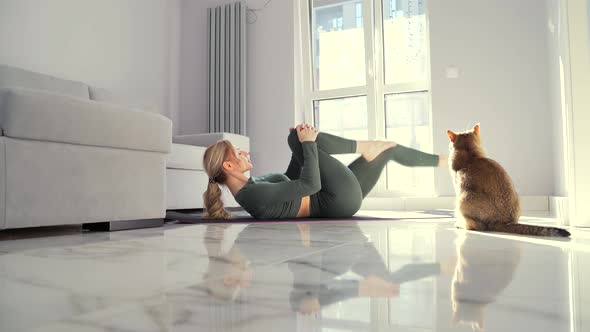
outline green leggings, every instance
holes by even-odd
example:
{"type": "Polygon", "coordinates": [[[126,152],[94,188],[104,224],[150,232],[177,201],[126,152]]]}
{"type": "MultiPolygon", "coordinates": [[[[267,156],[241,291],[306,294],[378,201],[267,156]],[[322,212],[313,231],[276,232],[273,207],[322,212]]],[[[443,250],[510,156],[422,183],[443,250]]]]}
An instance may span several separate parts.
{"type": "MultiPolygon", "coordinates": [[[[318,155],[321,184],[321,190],[310,196],[310,211],[311,217],[323,217],[330,218],[349,217],[355,214],[360,208],[362,201],[376,184],[383,170],[389,161],[394,161],[402,165],[410,167],[434,167],[438,165],[439,159],[438,155],[429,154],[399,145],[384,151],[369,163],[361,156],[347,166],[330,155],[335,154],[343,154],[356,153],[356,141],[325,133],[320,133],[317,138],[318,155]]],[[[292,153],[291,161],[285,174],[292,180],[299,178],[301,167],[304,163],[302,148],[296,131],[292,130],[288,137],[288,143],[292,153]]]]}

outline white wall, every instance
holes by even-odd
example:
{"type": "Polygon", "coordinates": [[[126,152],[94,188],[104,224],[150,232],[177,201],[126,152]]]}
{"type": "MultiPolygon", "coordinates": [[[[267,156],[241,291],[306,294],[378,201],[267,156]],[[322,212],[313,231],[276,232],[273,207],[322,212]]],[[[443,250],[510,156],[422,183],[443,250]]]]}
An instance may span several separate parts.
{"type": "Polygon", "coordinates": [[[7,64],[101,87],[136,100],[150,103],[159,107],[162,113],[177,122],[178,56],[179,0],[53,0],[49,1],[27,0],[0,0],[0,63],[7,64]]]}
{"type": "MultiPolygon", "coordinates": [[[[445,1],[429,1],[431,54],[434,151],[439,153],[447,151],[448,141],[446,129],[461,130],[468,129],[477,122],[481,122],[484,146],[489,156],[503,164],[512,177],[520,195],[551,195],[554,191],[554,153],[552,116],[550,110],[548,60],[547,49],[545,4],[535,0],[497,0],[493,1],[447,0],[445,1]],[[458,66],[460,75],[458,79],[446,79],[445,72],[447,66],[458,66]]],[[[450,177],[438,175],[436,181],[437,192],[443,195],[453,195],[450,177]]]]}
{"type": "MultiPolygon", "coordinates": [[[[279,0],[273,0],[264,11],[258,13],[258,20],[249,26],[248,35],[248,98],[247,102],[248,112],[248,133],[251,139],[251,149],[253,162],[259,167],[253,171],[253,175],[285,171],[291,154],[287,144],[288,129],[295,123],[294,94],[295,89],[294,68],[294,8],[293,1],[279,0]]],[[[258,8],[267,1],[259,0],[247,1],[252,8],[258,8]]]]}
{"type": "MultiPolygon", "coordinates": [[[[247,131],[250,138],[251,156],[254,166],[252,174],[257,175],[285,170],[289,160],[290,154],[286,141],[289,127],[293,125],[295,120],[294,103],[294,44],[293,40],[294,28],[294,6],[292,0],[273,0],[263,11],[257,12],[257,21],[247,25],[247,131]]],[[[227,0],[181,0],[181,56],[179,129],[181,134],[203,133],[208,131],[207,90],[207,8],[231,2],[227,0]]],[[[267,0],[249,0],[245,3],[251,8],[261,8],[267,0]]],[[[254,15],[248,14],[249,20],[254,22],[254,15]]]]}
{"type": "MultiPolygon", "coordinates": [[[[0,0],[0,62],[69,79],[82,81],[139,100],[153,103],[159,106],[163,114],[173,119],[175,134],[207,133],[207,8],[234,1],[230,0],[58,0],[46,1],[24,0],[0,0]]],[[[264,11],[259,12],[257,21],[248,25],[247,129],[251,139],[252,157],[255,166],[254,175],[284,169],[289,159],[289,151],[286,142],[287,128],[294,124],[294,88],[293,1],[273,0],[264,11]]],[[[250,8],[261,8],[267,0],[247,0],[250,8]]]]}

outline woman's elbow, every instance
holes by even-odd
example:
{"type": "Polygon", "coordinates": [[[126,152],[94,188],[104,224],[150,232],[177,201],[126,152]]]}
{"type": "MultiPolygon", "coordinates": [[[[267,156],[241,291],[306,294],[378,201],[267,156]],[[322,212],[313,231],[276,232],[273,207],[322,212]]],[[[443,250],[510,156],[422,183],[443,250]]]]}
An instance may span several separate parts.
{"type": "Polygon", "coordinates": [[[318,181],[318,183],[314,183],[311,189],[309,190],[313,192],[309,195],[319,192],[322,188],[321,182],[318,181]]]}

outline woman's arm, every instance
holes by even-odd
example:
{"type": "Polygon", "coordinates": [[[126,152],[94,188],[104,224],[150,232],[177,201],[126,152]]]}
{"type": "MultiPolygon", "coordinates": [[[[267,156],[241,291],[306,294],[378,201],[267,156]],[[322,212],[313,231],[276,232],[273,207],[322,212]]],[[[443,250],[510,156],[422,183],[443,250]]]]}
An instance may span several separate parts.
{"type": "Polygon", "coordinates": [[[243,193],[247,199],[257,200],[253,204],[272,204],[300,198],[311,195],[321,190],[321,185],[319,168],[317,144],[313,141],[304,141],[302,145],[304,160],[304,164],[301,170],[299,178],[295,180],[273,183],[257,183],[251,186],[243,193]]]}
{"type": "Polygon", "coordinates": [[[294,154],[292,154],[290,162],[286,171],[284,174],[286,176],[290,179],[293,180],[299,179],[302,167],[301,166],[295,157],[294,154]]]}

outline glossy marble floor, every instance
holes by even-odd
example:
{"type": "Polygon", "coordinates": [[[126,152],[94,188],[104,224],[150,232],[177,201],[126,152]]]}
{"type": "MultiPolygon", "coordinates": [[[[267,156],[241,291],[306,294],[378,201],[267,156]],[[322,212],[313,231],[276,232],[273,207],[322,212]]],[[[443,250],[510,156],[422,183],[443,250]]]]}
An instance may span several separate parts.
{"type": "MultiPolygon", "coordinates": [[[[75,227],[44,230],[41,237],[21,232],[0,232],[0,307],[0,331],[366,331],[469,331],[480,329],[491,331],[590,331],[590,232],[574,229],[572,240],[568,241],[464,232],[452,228],[453,220],[443,214],[407,213],[365,213],[361,214],[397,218],[308,224],[272,223],[229,225],[203,225],[169,224],[162,228],[106,233],[80,233],[75,227]]],[[[528,217],[527,222],[545,223],[552,220],[528,217]]]]}

